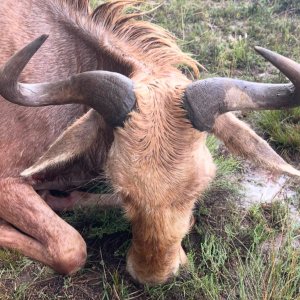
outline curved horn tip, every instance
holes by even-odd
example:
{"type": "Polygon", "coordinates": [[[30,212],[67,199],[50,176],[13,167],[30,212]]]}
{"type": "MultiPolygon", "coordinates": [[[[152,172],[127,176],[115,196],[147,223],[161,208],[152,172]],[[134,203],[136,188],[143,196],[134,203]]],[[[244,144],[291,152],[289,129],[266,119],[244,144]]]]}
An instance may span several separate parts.
{"type": "Polygon", "coordinates": [[[268,56],[272,55],[272,56],[277,55],[279,54],[276,54],[276,53],[270,50],[259,46],[255,46],[254,48],[256,52],[260,54],[262,56],[266,58],[268,56]]]}
{"type": "Polygon", "coordinates": [[[254,46],[254,48],[256,51],[260,51],[262,49],[267,49],[259,46],[254,46]]]}
{"type": "Polygon", "coordinates": [[[42,35],[38,38],[36,39],[38,40],[42,41],[40,42],[43,43],[48,39],[49,35],[50,34],[44,34],[42,35]]]}
{"type": "Polygon", "coordinates": [[[0,71],[0,77],[4,77],[3,76],[4,73],[6,78],[14,78],[16,79],[23,70],[30,60],[34,55],[37,52],[47,39],[49,35],[46,34],[45,33],[28,44],[23,48],[15,53],[1,68],[0,71]]]}
{"type": "Polygon", "coordinates": [[[260,53],[260,50],[263,49],[265,49],[259,46],[254,46],[255,51],[259,53],[260,53]]]}
{"type": "Polygon", "coordinates": [[[25,57],[26,57],[26,61],[30,59],[41,47],[45,42],[48,39],[49,35],[45,34],[43,34],[28,44],[22,49],[13,56],[25,57]]]}
{"type": "Polygon", "coordinates": [[[48,38],[49,36],[48,34],[44,34],[42,35],[33,41],[31,45],[35,48],[39,49],[44,43],[48,38]]]}

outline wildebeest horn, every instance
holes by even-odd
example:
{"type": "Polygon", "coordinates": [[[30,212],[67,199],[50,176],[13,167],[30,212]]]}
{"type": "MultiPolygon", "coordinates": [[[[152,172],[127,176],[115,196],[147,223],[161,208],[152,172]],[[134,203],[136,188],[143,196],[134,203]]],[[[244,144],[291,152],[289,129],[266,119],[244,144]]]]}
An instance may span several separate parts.
{"type": "Polygon", "coordinates": [[[226,78],[213,78],[197,81],[189,85],[186,90],[184,97],[183,104],[194,127],[201,131],[208,131],[212,129],[216,117],[221,114],[226,112],[240,110],[252,110],[273,109],[292,108],[300,105],[300,65],[293,61],[269,50],[259,47],[255,47],[256,51],[269,61],[293,82],[286,84],[266,84],[226,78]]]}
{"type": "Polygon", "coordinates": [[[132,110],[135,105],[136,100],[134,91],[133,82],[128,78],[118,73],[103,71],[93,71],[82,73],[72,76],[65,80],[55,82],[32,84],[19,83],[18,78],[20,74],[32,57],[44,43],[48,37],[47,35],[42,35],[19,51],[13,56],[9,60],[0,70],[0,95],[11,102],[25,106],[35,106],[58,105],[73,103],[79,103],[87,105],[98,111],[109,124],[113,126],[117,126],[122,125],[128,113],[132,110]]]}

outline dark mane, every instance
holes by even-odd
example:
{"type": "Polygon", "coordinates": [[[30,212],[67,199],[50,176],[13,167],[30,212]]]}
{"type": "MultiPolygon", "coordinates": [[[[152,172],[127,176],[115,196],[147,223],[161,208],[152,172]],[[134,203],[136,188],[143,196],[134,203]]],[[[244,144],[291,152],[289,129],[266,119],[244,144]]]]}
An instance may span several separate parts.
{"type": "Polygon", "coordinates": [[[141,14],[137,13],[126,13],[130,7],[132,10],[140,4],[140,1],[130,0],[117,0],[102,4],[91,13],[88,0],[54,0],[53,4],[56,6],[55,13],[60,14],[65,25],[68,29],[74,32],[96,49],[101,49],[101,51],[109,55],[113,60],[132,71],[128,75],[133,76],[134,73],[142,71],[146,74],[156,73],[162,70],[173,69],[179,65],[185,65],[191,68],[197,77],[198,73],[197,63],[190,57],[182,52],[176,44],[175,39],[172,35],[160,27],[145,21],[135,19],[141,14]]]}

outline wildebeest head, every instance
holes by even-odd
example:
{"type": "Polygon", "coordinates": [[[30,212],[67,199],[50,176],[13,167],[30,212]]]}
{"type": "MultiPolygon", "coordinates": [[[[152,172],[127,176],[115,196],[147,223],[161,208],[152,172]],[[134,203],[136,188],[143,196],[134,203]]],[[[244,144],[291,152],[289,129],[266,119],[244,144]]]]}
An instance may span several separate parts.
{"type": "Polygon", "coordinates": [[[22,173],[25,178],[72,159],[71,155],[78,155],[76,140],[79,145],[86,140],[88,145],[98,137],[94,125],[99,113],[114,130],[114,140],[110,149],[106,166],[106,171],[115,189],[123,198],[125,212],[132,224],[133,240],[128,254],[127,267],[132,276],[142,282],[163,282],[173,273],[177,271],[180,264],[187,260],[180,242],[191,226],[192,209],[197,197],[207,186],[214,176],[215,168],[205,144],[206,132],[213,128],[215,119],[221,114],[235,110],[293,107],[299,104],[297,89],[299,85],[299,67],[296,63],[262,48],[256,49],[282,71],[295,84],[272,85],[246,82],[225,78],[216,78],[192,82],[178,70],[177,65],[186,64],[198,74],[195,62],[179,50],[168,34],[154,26],[141,22],[131,23],[123,16],[115,14],[112,9],[108,9],[105,17],[99,9],[99,14],[107,21],[106,25],[114,26],[114,35],[112,42],[118,38],[120,42],[115,49],[113,43],[108,48],[119,55],[116,61],[128,66],[129,71],[124,75],[105,70],[82,73],[58,82],[35,84],[18,83],[18,76],[34,54],[45,41],[47,36],[41,36],[11,58],[1,70],[0,77],[0,94],[8,100],[15,103],[28,106],[59,105],[70,103],[81,103],[92,108],[85,118],[67,130],[33,166],[22,173]]]}

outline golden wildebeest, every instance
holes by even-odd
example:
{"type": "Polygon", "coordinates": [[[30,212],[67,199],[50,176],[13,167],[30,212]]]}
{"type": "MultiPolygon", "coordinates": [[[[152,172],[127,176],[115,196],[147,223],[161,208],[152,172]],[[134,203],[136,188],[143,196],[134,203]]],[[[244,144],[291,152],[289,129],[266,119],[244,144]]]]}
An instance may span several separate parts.
{"type": "Polygon", "coordinates": [[[246,125],[229,112],[235,110],[277,109],[299,105],[299,66],[290,60],[263,48],[257,48],[258,52],[280,69],[293,83],[276,85],[255,83],[225,78],[215,78],[193,82],[183,74],[178,66],[187,65],[198,77],[198,67],[194,60],[180,51],[173,38],[162,28],[137,19],[136,14],[125,14],[124,9],[136,1],[110,1],[91,11],[88,0],[0,0],[0,65],[0,121],[0,247],[14,249],[51,267],[58,272],[68,274],[75,272],[84,265],[86,258],[86,244],[78,232],[59,217],[54,211],[93,203],[122,206],[132,225],[133,240],[127,257],[127,270],[140,283],[158,283],[166,281],[187,259],[180,243],[190,227],[193,207],[198,196],[204,191],[215,176],[215,167],[205,143],[208,130],[216,135],[233,152],[250,159],[271,170],[296,176],[300,173],[278,156],[269,146],[246,125]],[[94,195],[75,191],[87,182],[104,177],[109,179],[114,189],[114,195],[94,195]],[[50,190],[74,191],[57,198],[50,190]]]}

